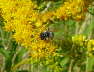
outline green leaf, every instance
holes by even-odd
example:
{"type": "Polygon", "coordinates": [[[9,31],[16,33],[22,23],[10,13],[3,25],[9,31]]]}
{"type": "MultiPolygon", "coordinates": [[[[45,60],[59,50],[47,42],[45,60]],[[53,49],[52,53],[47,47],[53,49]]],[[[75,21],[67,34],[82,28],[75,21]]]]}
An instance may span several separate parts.
{"type": "Polygon", "coordinates": [[[93,70],[94,72],[94,56],[92,57],[88,57],[87,60],[88,60],[86,66],[87,66],[87,70],[88,72],[93,70]]]}
{"type": "Polygon", "coordinates": [[[21,48],[21,49],[17,54],[15,58],[14,63],[15,64],[19,63],[22,59],[23,55],[25,54],[27,50],[25,48],[21,48]]]}
{"type": "Polygon", "coordinates": [[[66,65],[69,61],[69,57],[66,57],[63,59],[62,60],[60,63],[60,64],[62,67],[66,65]]]}
{"type": "Polygon", "coordinates": [[[6,58],[10,57],[9,56],[9,51],[4,49],[5,48],[0,48],[0,53],[6,58]]]}

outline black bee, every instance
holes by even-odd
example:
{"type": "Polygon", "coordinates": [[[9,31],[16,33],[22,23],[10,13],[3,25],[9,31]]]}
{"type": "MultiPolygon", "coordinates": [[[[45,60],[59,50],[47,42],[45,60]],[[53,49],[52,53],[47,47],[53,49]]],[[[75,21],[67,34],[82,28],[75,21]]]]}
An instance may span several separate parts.
{"type": "Polygon", "coordinates": [[[48,40],[53,38],[54,37],[54,33],[49,31],[44,31],[46,32],[41,32],[40,35],[41,40],[48,40]]]}

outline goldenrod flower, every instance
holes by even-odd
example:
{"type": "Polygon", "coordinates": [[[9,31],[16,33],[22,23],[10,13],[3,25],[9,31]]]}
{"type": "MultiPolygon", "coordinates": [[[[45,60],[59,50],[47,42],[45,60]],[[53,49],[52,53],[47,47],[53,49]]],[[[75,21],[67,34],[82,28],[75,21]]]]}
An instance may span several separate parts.
{"type": "Polygon", "coordinates": [[[89,40],[87,44],[87,49],[89,56],[92,56],[94,54],[91,52],[94,52],[94,40],[89,40]]]}
{"type": "Polygon", "coordinates": [[[87,1],[83,0],[71,0],[67,2],[64,2],[63,6],[62,4],[61,7],[58,8],[54,14],[56,17],[61,19],[66,20],[69,18],[70,18],[74,19],[78,21],[83,20],[85,15],[86,9],[87,1]]]}
{"type": "Polygon", "coordinates": [[[77,44],[81,46],[83,46],[84,42],[86,38],[84,35],[76,35],[72,37],[72,39],[73,43],[77,44]]]}
{"type": "Polygon", "coordinates": [[[34,58],[40,57],[38,58],[44,57],[48,57],[49,55],[53,55],[53,54],[55,51],[56,47],[51,41],[47,42],[43,40],[40,39],[40,33],[46,30],[47,29],[46,24],[46,22],[52,18],[53,14],[49,12],[45,13],[41,14],[43,13],[40,13],[36,10],[34,9],[38,6],[30,0],[4,0],[0,1],[0,8],[2,8],[2,16],[5,20],[5,25],[4,27],[6,31],[12,31],[13,33],[12,39],[13,38],[15,39],[17,43],[19,43],[23,46],[29,49],[27,50],[30,50],[30,55],[34,58]]]}

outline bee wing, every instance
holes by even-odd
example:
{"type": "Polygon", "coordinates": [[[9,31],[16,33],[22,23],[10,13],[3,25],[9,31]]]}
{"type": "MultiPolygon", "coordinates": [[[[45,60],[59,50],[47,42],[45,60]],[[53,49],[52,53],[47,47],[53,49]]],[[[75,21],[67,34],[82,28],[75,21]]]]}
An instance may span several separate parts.
{"type": "Polygon", "coordinates": [[[55,27],[51,26],[49,26],[48,29],[48,31],[53,32],[58,32],[58,31],[55,27]]]}

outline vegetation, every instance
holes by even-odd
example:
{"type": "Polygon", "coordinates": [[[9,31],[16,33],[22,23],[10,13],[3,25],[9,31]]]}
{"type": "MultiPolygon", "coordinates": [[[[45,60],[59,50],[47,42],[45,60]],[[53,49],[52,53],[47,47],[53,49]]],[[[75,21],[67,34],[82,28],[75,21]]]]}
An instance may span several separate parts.
{"type": "Polygon", "coordinates": [[[94,72],[94,23],[94,1],[92,0],[0,0],[0,72],[94,72]]]}

